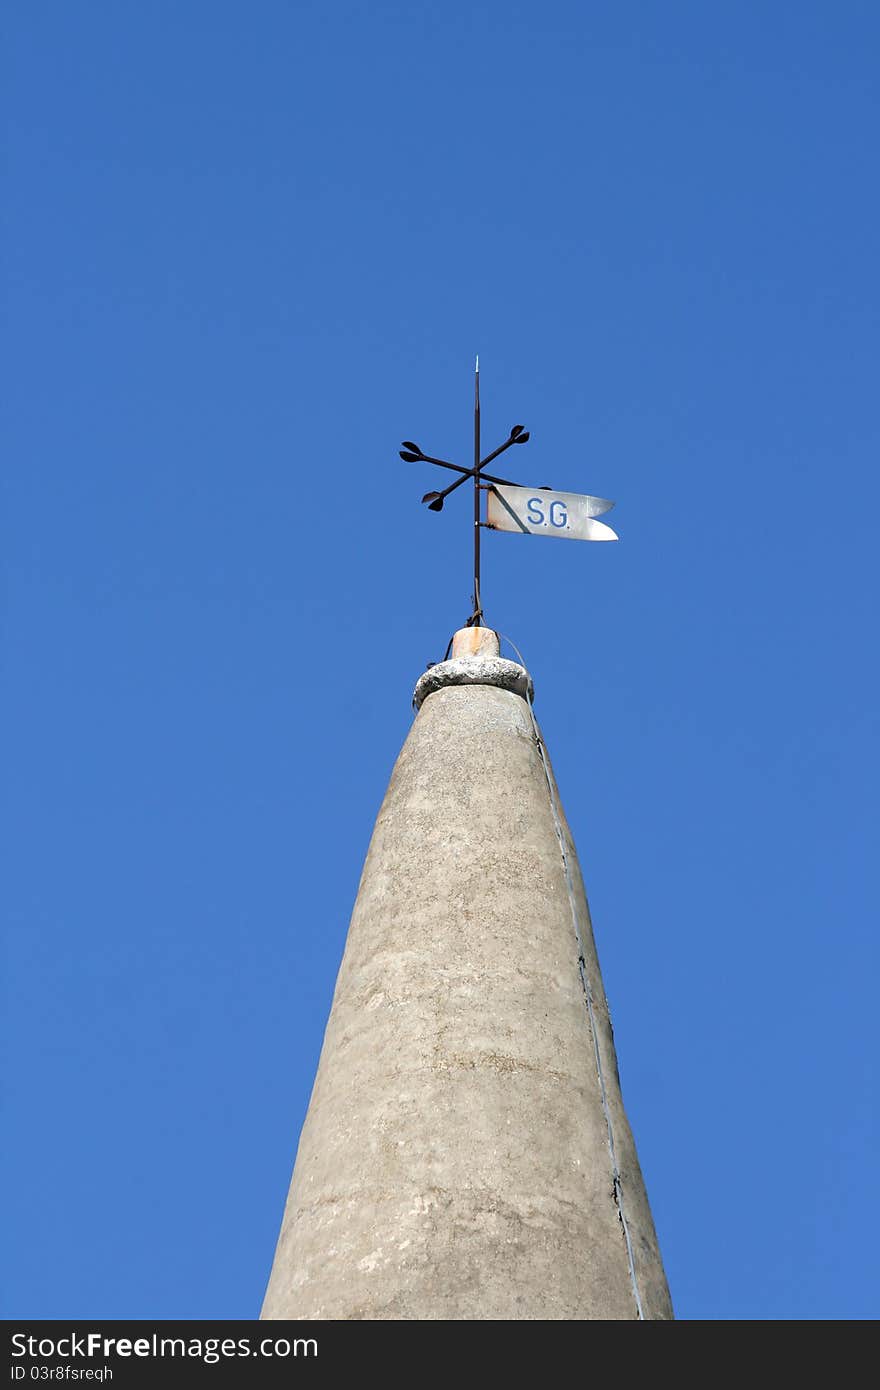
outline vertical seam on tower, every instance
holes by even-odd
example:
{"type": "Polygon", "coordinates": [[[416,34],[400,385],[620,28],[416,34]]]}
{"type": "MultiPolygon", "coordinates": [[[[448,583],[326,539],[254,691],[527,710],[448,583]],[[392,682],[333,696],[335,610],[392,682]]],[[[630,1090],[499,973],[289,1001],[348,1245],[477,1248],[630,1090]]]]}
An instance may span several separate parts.
{"type": "Polygon", "coordinates": [[[592,988],[587,971],[583,937],[581,932],[575,892],[557,802],[540,732],[531,704],[526,701],[534,730],[535,740],[547,784],[550,804],[556,835],[559,843],[574,932],[578,950],[578,969],[585,997],[599,1083],[602,1107],[606,1124],[608,1145],[611,1161],[614,1198],[624,1237],[631,1283],[639,1320],[645,1320],[635,1268],[633,1248],[629,1228],[624,1209],[621,1178],[616,1156],[613,1128],[602,1064],[595,1018],[592,988]]]}

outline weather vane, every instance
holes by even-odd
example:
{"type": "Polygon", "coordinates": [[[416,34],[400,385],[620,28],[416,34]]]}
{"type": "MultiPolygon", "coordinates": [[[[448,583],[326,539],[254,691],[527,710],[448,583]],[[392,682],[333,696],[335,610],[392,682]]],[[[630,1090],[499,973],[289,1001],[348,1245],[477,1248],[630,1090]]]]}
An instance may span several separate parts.
{"type": "Polygon", "coordinates": [[[530,436],[524,426],[514,424],[507,439],[481,460],[480,422],[479,360],[477,356],[475,370],[474,442],[474,462],[471,468],[425,454],[418,445],[404,440],[399,456],[406,462],[428,462],[462,475],[442,491],[428,491],[421,499],[433,511],[441,512],[446,498],[472,477],[474,485],[474,571],[473,610],[466,626],[482,626],[480,533],[483,528],[532,535],[545,535],[592,541],[619,539],[611,528],[594,519],[613,508],[613,501],[588,495],[556,492],[549,488],[530,489],[483,472],[484,468],[513,445],[526,443],[530,436]],[[487,520],[481,520],[481,491],[487,494],[487,520]]]}

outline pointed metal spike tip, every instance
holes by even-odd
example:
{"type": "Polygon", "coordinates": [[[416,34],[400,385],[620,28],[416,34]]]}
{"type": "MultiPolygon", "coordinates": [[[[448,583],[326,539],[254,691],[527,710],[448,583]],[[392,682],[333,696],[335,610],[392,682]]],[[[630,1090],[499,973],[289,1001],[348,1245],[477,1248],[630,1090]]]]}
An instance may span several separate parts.
{"type": "Polygon", "coordinates": [[[419,446],[412,441],[402,441],[402,448],[413,452],[420,457],[422,456],[422,452],[419,446]]]}
{"type": "Polygon", "coordinates": [[[399,450],[399,457],[403,460],[409,462],[419,461],[422,455],[406,450],[399,450]]]}
{"type": "Polygon", "coordinates": [[[520,435],[521,435],[525,427],[518,424],[513,426],[510,432],[510,438],[515,439],[520,435]]]}
{"type": "Polygon", "coordinates": [[[429,503],[429,510],[437,512],[442,511],[444,503],[443,497],[438,495],[435,500],[429,503]]]}
{"type": "Polygon", "coordinates": [[[433,510],[438,510],[442,509],[443,500],[440,493],[436,491],[430,491],[423,495],[421,499],[422,503],[430,503],[433,510]],[[435,506],[438,499],[439,499],[440,506],[435,506]]]}
{"type": "Polygon", "coordinates": [[[528,441],[530,437],[530,433],[527,431],[519,434],[515,437],[515,443],[524,443],[528,441]]]}

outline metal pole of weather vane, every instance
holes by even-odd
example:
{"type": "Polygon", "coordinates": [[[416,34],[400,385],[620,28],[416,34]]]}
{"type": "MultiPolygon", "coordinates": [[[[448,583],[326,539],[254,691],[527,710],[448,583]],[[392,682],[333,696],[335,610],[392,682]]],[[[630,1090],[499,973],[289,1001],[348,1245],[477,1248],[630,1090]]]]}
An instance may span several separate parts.
{"type": "Polygon", "coordinates": [[[467,626],[481,626],[482,610],[480,588],[481,576],[480,572],[481,500],[481,491],[479,471],[480,463],[480,407],[479,384],[479,357],[477,354],[475,368],[474,448],[474,576],[473,615],[467,626]]]}
{"type": "Polygon", "coordinates": [[[504,532],[594,541],[618,539],[612,528],[594,519],[613,508],[614,502],[589,495],[555,492],[549,488],[527,488],[486,472],[487,465],[513,445],[526,443],[530,436],[524,425],[514,425],[503,443],[481,459],[479,360],[477,356],[475,369],[474,436],[474,463],[469,467],[425,454],[414,441],[403,441],[399,456],[406,462],[427,462],[459,474],[458,478],[442,491],[428,491],[421,499],[432,511],[441,512],[447,497],[471,477],[474,485],[474,584],[471,615],[466,626],[482,626],[483,613],[481,591],[481,528],[504,532]],[[482,490],[487,492],[487,519],[485,523],[480,519],[482,490]]]}

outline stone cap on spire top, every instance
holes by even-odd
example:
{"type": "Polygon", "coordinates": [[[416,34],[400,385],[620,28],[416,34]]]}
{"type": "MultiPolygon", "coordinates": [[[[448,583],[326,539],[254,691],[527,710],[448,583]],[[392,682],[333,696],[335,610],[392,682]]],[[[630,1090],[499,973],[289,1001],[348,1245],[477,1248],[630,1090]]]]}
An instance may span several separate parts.
{"type": "Polygon", "coordinates": [[[452,638],[450,656],[447,660],[433,665],[419,678],[414,691],[413,703],[417,711],[428,696],[445,687],[467,685],[492,685],[512,692],[531,703],[534,696],[533,682],[526,669],[519,663],[500,657],[500,634],[490,628],[470,626],[458,630],[452,638]]]}

